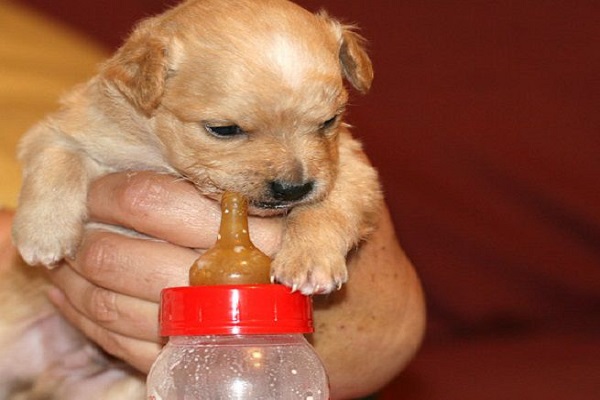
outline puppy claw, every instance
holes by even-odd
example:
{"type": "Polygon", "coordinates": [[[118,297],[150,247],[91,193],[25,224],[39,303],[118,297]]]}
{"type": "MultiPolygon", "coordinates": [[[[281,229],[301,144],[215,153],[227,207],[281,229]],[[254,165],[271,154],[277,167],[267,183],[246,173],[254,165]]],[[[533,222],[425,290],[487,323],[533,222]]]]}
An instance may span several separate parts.
{"type": "Polygon", "coordinates": [[[17,245],[20,254],[23,260],[27,265],[33,266],[42,265],[49,269],[53,269],[60,265],[60,261],[64,258],[60,254],[60,250],[49,250],[43,251],[39,249],[35,249],[31,246],[17,245]]]}
{"type": "Polygon", "coordinates": [[[328,248],[326,250],[320,251],[313,249],[307,251],[294,246],[293,248],[285,247],[280,250],[272,264],[273,274],[278,282],[291,287],[293,292],[299,291],[305,295],[322,294],[326,294],[340,288],[347,279],[347,273],[345,255],[341,253],[337,254],[328,248]]]}
{"type": "Polygon", "coordinates": [[[75,258],[82,233],[82,225],[80,218],[73,218],[70,223],[65,222],[71,218],[65,217],[61,218],[57,221],[50,219],[45,220],[31,217],[42,214],[36,210],[25,209],[17,212],[13,225],[13,240],[24,261],[30,265],[43,265],[50,269],[57,267],[64,258],[75,258]]]}

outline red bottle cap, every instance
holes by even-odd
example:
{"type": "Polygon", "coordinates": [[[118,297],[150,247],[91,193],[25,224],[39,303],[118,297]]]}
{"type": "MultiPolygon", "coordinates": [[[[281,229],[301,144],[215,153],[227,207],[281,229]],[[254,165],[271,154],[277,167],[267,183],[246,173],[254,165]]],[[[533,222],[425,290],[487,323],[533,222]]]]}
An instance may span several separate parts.
{"type": "Polygon", "coordinates": [[[164,289],[161,294],[161,308],[159,316],[160,332],[162,336],[228,335],[235,334],[269,334],[308,333],[313,332],[312,305],[310,298],[298,292],[293,292],[286,286],[273,284],[254,285],[191,286],[164,289]]]}

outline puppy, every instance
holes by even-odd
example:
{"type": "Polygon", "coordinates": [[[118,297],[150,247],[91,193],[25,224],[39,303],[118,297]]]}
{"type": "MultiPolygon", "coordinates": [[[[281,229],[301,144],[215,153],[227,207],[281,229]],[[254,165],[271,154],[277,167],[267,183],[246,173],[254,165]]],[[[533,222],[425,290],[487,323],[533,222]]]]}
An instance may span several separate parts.
{"type": "Polygon", "coordinates": [[[74,256],[86,221],[86,196],[90,181],[104,174],[124,169],[149,169],[181,176],[193,183],[201,193],[217,198],[225,189],[247,195],[255,215],[288,214],[281,250],[273,262],[274,279],[307,293],[331,291],[347,280],[345,256],[373,224],[380,196],[375,172],[360,153],[360,146],[351,137],[341,119],[348,97],[342,81],[343,76],[360,91],[368,90],[373,75],[371,65],[357,34],[323,14],[315,16],[287,1],[206,0],[187,2],[159,17],[142,22],[122,48],[101,69],[100,74],[65,98],[63,109],[36,126],[22,139],[19,155],[24,167],[24,181],[14,226],[14,240],[26,263],[52,265],[66,256],[74,256]]]}
{"type": "MultiPolygon", "coordinates": [[[[377,175],[342,120],[348,99],[344,78],[361,93],[369,90],[374,73],[360,36],[324,13],[313,14],[286,0],[189,0],[159,16],[141,22],[121,48],[100,69],[99,74],[67,95],[60,110],[31,129],[21,141],[19,151],[24,180],[13,228],[14,242],[26,263],[52,266],[76,254],[87,218],[86,196],[91,181],[107,173],[125,170],[153,170],[190,180],[201,193],[217,200],[225,190],[243,193],[249,200],[251,213],[261,216],[285,215],[286,221],[281,247],[272,264],[273,279],[305,294],[330,292],[347,281],[346,254],[372,231],[382,202],[377,175]]],[[[83,364],[97,362],[98,355],[80,343],[76,348],[86,350],[83,364]]]]}

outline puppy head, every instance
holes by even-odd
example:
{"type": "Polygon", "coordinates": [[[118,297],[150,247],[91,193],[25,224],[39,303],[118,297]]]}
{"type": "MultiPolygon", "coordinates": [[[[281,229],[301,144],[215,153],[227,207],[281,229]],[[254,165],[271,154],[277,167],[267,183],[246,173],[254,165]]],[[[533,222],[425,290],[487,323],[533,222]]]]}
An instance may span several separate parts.
{"type": "Polygon", "coordinates": [[[217,196],[225,190],[241,192],[250,198],[254,213],[265,215],[287,209],[301,203],[320,200],[331,190],[337,174],[338,154],[338,137],[345,128],[341,120],[348,97],[343,78],[362,93],[369,89],[374,74],[360,36],[323,13],[315,15],[286,0],[199,0],[187,2],[156,18],[143,22],[126,43],[104,67],[102,77],[109,86],[117,89],[135,110],[149,119],[171,165],[206,194],[217,196]]]}

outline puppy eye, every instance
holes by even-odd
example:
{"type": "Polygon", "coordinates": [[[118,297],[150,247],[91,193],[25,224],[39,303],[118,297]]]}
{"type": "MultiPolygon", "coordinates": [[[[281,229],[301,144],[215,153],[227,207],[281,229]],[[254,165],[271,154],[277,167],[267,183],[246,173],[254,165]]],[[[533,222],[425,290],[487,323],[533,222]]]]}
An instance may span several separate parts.
{"type": "Polygon", "coordinates": [[[205,125],[206,130],[210,133],[217,137],[222,138],[227,138],[232,137],[238,135],[244,134],[244,132],[239,126],[235,125],[219,126],[215,126],[205,125]]]}
{"type": "Polygon", "coordinates": [[[337,122],[338,116],[339,115],[335,115],[335,116],[327,120],[320,125],[320,129],[322,130],[326,130],[330,128],[337,122]]]}

